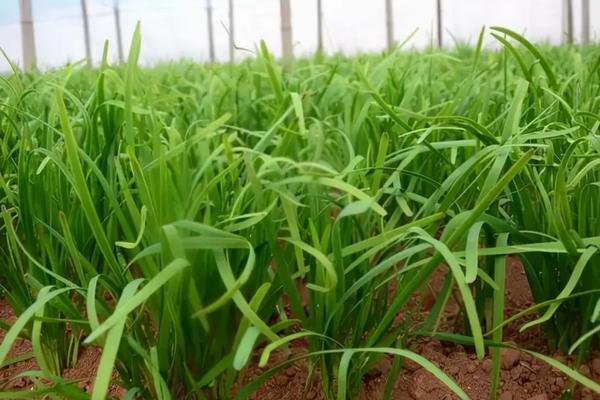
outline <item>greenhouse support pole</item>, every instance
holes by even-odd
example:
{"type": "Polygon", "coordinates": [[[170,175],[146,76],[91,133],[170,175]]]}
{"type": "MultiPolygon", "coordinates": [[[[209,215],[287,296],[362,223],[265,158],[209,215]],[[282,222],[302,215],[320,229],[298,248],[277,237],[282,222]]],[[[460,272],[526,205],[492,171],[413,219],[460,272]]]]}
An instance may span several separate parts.
{"type": "Polygon", "coordinates": [[[86,0],[80,0],[83,26],[86,57],[88,66],[92,65],[91,47],[90,40],[90,35],[89,22],[88,15],[87,4],[86,0]]]}
{"type": "Polygon", "coordinates": [[[118,59],[119,63],[123,63],[124,59],[123,50],[122,38],[121,25],[120,17],[119,0],[114,0],[114,10],[115,24],[117,40],[118,55],[118,59]]]}
{"type": "Polygon", "coordinates": [[[23,67],[27,72],[36,68],[36,51],[34,31],[31,1],[29,0],[19,0],[22,45],[23,59],[23,67]]]}
{"type": "Polygon", "coordinates": [[[207,27],[208,31],[209,56],[211,62],[215,62],[215,49],[214,44],[213,23],[212,8],[212,4],[211,0],[206,0],[207,27]]]}
{"type": "Polygon", "coordinates": [[[387,49],[392,50],[394,43],[394,28],[393,13],[392,0],[385,0],[386,27],[387,49]]]}
{"type": "Polygon", "coordinates": [[[232,64],[235,59],[235,53],[234,55],[235,47],[235,42],[234,11],[234,4],[233,0],[229,0],[229,7],[228,11],[229,15],[229,27],[228,25],[229,33],[229,59],[232,64]]]}
{"type": "Polygon", "coordinates": [[[563,38],[565,43],[569,44],[573,44],[573,7],[572,0],[563,0],[563,38]]]}
{"type": "Polygon", "coordinates": [[[323,46],[323,25],[322,4],[322,0],[317,0],[317,51],[318,53],[322,53],[324,49],[323,46]]]}
{"type": "Polygon", "coordinates": [[[582,0],[582,8],[581,12],[582,22],[581,21],[582,27],[581,38],[582,44],[587,45],[590,43],[590,0],[582,0]]]}
{"type": "Polygon", "coordinates": [[[281,31],[282,49],[282,57],[285,62],[289,62],[293,58],[292,35],[291,13],[291,9],[290,0],[280,0],[281,31]]]}
{"type": "Polygon", "coordinates": [[[436,0],[436,12],[437,34],[437,43],[439,48],[443,48],[443,41],[442,20],[442,5],[441,0],[436,0]]]}

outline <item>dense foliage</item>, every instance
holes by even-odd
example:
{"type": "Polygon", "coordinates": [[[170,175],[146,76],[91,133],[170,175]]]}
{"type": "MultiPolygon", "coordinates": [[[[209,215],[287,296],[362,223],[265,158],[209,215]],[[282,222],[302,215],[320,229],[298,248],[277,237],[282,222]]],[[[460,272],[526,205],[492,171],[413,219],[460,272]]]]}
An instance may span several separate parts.
{"type": "MultiPolygon", "coordinates": [[[[60,377],[63,369],[75,364],[79,346],[93,345],[104,348],[91,399],[104,399],[115,367],[130,398],[246,398],[269,373],[232,394],[229,390],[261,342],[266,342],[260,362],[267,364],[270,352],[300,338],[308,340],[309,358],[328,396],[351,399],[364,375],[384,353],[396,355],[392,379],[405,357],[424,365],[463,399],[467,394],[433,364],[409,350],[408,341],[419,334],[471,343],[480,357],[489,349],[493,355],[492,381],[495,392],[499,383],[499,349],[504,321],[505,256],[516,255],[522,260],[537,305],[522,314],[539,313],[524,328],[541,323],[552,347],[584,357],[599,344],[600,318],[600,167],[600,48],[535,47],[515,33],[497,27],[491,31],[504,49],[494,52],[463,46],[451,51],[396,51],[380,55],[305,59],[282,68],[262,45],[255,60],[235,65],[200,65],[184,62],[152,68],[138,68],[139,30],[134,36],[127,65],[112,68],[104,61],[98,71],[75,65],[42,74],[13,73],[0,78],[0,282],[5,296],[19,317],[0,346],[0,365],[5,365],[12,342],[19,336],[30,339],[39,368],[36,393],[56,393],[73,399],[90,397],[60,377]],[[450,267],[443,288],[426,319],[409,320],[408,303],[442,262],[450,267]],[[438,333],[441,312],[453,292],[459,293],[465,325],[463,333],[438,333]]],[[[533,352],[562,369],[573,379],[599,392],[600,386],[583,375],[533,352]]]]}

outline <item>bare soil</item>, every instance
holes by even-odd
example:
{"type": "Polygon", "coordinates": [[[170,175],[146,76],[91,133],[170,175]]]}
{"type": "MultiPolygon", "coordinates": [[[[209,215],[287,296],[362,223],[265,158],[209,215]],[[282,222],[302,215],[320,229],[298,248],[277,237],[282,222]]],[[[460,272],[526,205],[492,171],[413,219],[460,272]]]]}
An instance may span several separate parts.
{"type": "MultiPolygon", "coordinates": [[[[81,347],[79,352],[77,364],[74,368],[68,369],[63,372],[63,377],[71,381],[76,382],[78,386],[87,392],[91,393],[101,355],[101,350],[95,347],[81,347]]],[[[33,383],[29,378],[17,376],[22,373],[33,370],[39,370],[39,367],[35,359],[31,358],[10,365],[4,368],[0,369],[0,392],[7,391],[14,391],[27,389],[32,387],[33,383]]],[[[28,340],[22,339],[17,339],[9,354],[8,359],[11,359],[21,355],[31,354],[32,349],[31,344],[28,340]]],[[[16,317],[8,302],[4,299],[0,297],[0,319],[11,324],[15,321],[16,317]]],[[[113,397],[121,398],[125,392],[117,383],[117,377],[115,373],[115,382],[109,387],[109,396],[113,397]]],[[[0,344],[4,339],[6,332],[0,328],[0,344]]]]}
{"type": "MultiPolygon", "coordinates": [[[[500,400],[548,400],[559,399],[563,391],[570,388],[571,382],[559,371],[525,353],[513,350],[502,350],[502,362],[500,400]]],[[[490,393],[490,382],[491,356],[478,360],[471,348],[424,338],[416,342],[412,349],[433,362],[458,383],[472,400],[488,400],[490,393]]],[[[323,400],[324,396],[318,382],[306,385],[309,364],[305,361],[300,361],[268,379],[256,393],[251,396],[251,400],[323,400]]],[[[456,399],[449,389],[428,372],[415,363],[407,361],[395,385],[391,398],[395,400],[445,400],[456,399]]],[[[507,261],[507,272],[505,313],[507,318],[532,305],[532,297],[522,265],[518,259],[510,257],[507,261]]],[[[504,340],[515,343],[520,347],[548,354],[547,343],[540,329],[533,328],[523,332],[518,331],[524,320],[512,322],[504,331],[504,340]]],[[[382,398],[393,359],[389,357],[380,361],[376,368],[364,377],[362,389],[358,400],[376,400],[382,398]]],[[[418,301],[411,303],[424,305],[425,309],[433,304],[433,299],[441,287],[446,268],[440,267],[418,301]]],[[[579,368],[580,372],[595,380],[600,382],[600,353],[594,353],[589,362],[579,368]]],[[[442,326],[450,331],[455,325],[458,308],[455,303],[449,302],[442,326]]],[[[574,400],[594,400],[600,397],[588,389],[576,387],[574,400]]],[[[307,351],[306,344],[300,341],[291,347],[291,356],[307,351]]],[[[248,382],[265,370],[252,365],[244,381],[248,382]]],[[[289,355],[277,352],[272,359],[271,366],[285,360],[289,355]]],[[[573,363],[573,359],[556,353],[554,357],[564,363],[573,363]]]]}
{"type": "MultiPolygon", "coordinates": [[[[12,390],[25,388],[31,385],[31,381],[26,378],[16,378],[17,375],[26,371],[40,369],[34,359],[28,359],[8,366],[4,368],[0,369],[0,388],[5,390],[10,389],[12,390]]],[[[29,341],[21,339],[17,339],[7,358],[10,359],[31,353],[32,349],[29,341]]],[[[13,323],[16,318],[12,309],[5,299],[0,298],[0,319],[8,323],[13,323]]],[[[6,333],[3,329],[0,329],[0,342],[3,341],[6,333]]]]}
{"type": "MultiPolygon", "coordinates": [[[[562,392],[570,387],[569,379],[557,370],[527,354],[512,350],[504,350],[502,354],[501,393],[500,400],[546,400],[559,399],[562,392]]],[[[491,356],[487,356],[482,360],[478,360],[470,348],[429,339],[423,339],[416,342],[412,349],[436,364],[450,376],[475,400],[488,400],[490,391],[489,373],[491,366],[491,356]]],[[[325,397],[317,378],[307,386],[308,363],[304,360],[290,365],[268,379],[249,399],[254,400],[321,400],[325,397]]],[[[395,383],[392,400],[448,400],[456,398],[444,385],[416,363],[406,362],[398,379],[395,383]]],[[[508,258],[507,265],[506,318],[532,305],[532,298],[521,263],[515,258],[508,258]]],[[[87,392],[91,391],[101,351],[92,347],[82,347],[76,368],[65,371],[64,377],[77,382],[79,386],[87,392]]],[[[392,361],[390,357],[385,357],[363,380],[363,386],[358,400],[381,400],[392,361]]],[[[549,353],[545,340],[540,329],[531,329],[522,333],[517,330],[524,321],[517,321],[504,329],[504,341],[511,341],[523,348],[549,353]]],[[[0,369],[0,391],[28,388],[33,384],[28,378],[15,378],[20,373],[39,368],[34,360],[28,359],[0,369]]],[[[292,344],[289,352],[278,351],[273,354],[269,366],[263,369],[256,365],[260,352],[255,353],[254,362],[245,372],[240,385],[249,382],[270,367],[289,358],[307,352],[307,344],[301,340],[292,344]]],[[[441,286],[445,268],[441,267],[432,279],[428,288],[421,293],[422,299],[414,304],[425,304],[424,314],[441,286]]],[[[578,370],[594,380],[600,381],[600,353],[594,353],[589,361],[578,370]]],[[[443,326],[449,330],[456,325],[458,307],[451,302],[446,311],[443,326]]],[[[31,352],[31,344],[26,340],[19,339],[12,350],[9,358],[31,352]]],[[[7,301],[0,298],[0,319],[10,323],[16,319],[7,301]]],[[[576,388],[575,400],[589,400],[600,399],[598,395],[584,388],[576,388]]],[[[111,388],[111,396],[122,397],[125,391],[115,383],[111,388]]],[[[555,354],[555,358],[570,364],[574,359],[555,354]]],[[[0,342],[6,333],[0,329],[0,342]]]]}

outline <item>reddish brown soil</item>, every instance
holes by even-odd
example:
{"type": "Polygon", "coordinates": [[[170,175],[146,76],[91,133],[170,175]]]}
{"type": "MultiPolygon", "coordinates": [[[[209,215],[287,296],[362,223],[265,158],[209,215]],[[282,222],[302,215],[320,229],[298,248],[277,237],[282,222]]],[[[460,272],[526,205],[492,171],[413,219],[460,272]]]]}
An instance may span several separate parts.
{"type": "MultiPolygon", "coordinates": [[[[526,354],[511,350],[505,350],[502,355],[501,392],[500,400],[545,400],[558,399],[562,391],[568,388],[569,380],[558,371],[526,354]]],[[[482,360],[478,360],[471,349],[430,339],[416,341],[412,349],[436,364],[457,382],[473,400],[488,399],[490,390],[489,372],[491,365],[491,356],[487,356],[482,360]]],[[[285,368],[266,381],[249,399],[256,400],[320,400],[325,398],[317,378],[307,387],[308,365],[307,361],[299,361],[285,368]]],[[[456,398],[446,387],[420,366],[411,362],[406,362],[392,394],[392,400],[448,400],[456,398]]],[[[522,266],[517,259],[510,258],[507,265],[506,317],[513,315],[531,304],[532,299],[522,266]]],[[[64,372],[64,377],[78,382],[79,386],[88,392],[91,390],[101,351],[95,348],[82,348],[77,367],[64,372]]],[[[382,398],[387,376],[391,366],[391,358],[385,358],[364,378],[359,400],[374,400],[382,398]]],[[[505,328],[503,340],[515,342],[521,347],[548,353],[546,343],[541,332],[535,328],[519,334],[518,328],[524,321],[519,321],[505,328]]],[[[0,389],[23,389],[32,385],[26,378],[14,378],[16,374],[38,368],[34,360],[28,360],[0,369],[0,389]]],[[[276,365],[292,356],[297,356],[307,351],[306,343],[299,341],[292,344],[290,352],[276,351],[270,361],[270,366],[276,365]]],[[[422,294],[423,299],[415,304],[432,304],[432,298],[441,285],[444,269],[440,269],[422,294]]],[[[590,362],[580,367],[580,372],[595,380],[600,381],[600,354],[594,354],[590,362]]],[[[449,330],[456,325],[456,304],[450,303],[442,326],[449,330]]],[[[19,340],[11,351],[11,357],[32,351],[30,343],[25,340],[19,340]]],[[[10,322],[14,321],[14,314],[6,302],[0,298],[0,319],[10,322]]],[[[248,368],[240,383],[247,383],[265,371],[254,364],[248,368]]],[[[577,388],[575,400],[592,400],[600,397],[586,389],[577,388]]],[[[111,389],[111,396],[123,396],[123,390],[115,385],[111,389]]],[[[557,354],[556,358],[564,362],[573,361],[557,354]]],[[[0,342],[4,337],[4,332],[0,329],[0,342]]]]}
{"type": "MultiPolygon", "coordinates": [[[[95,377],[95,372],[99,363],[101,354],[101,350],[94,347],[81,347],[79,352],[77,365],[74,368],[63,371],[63,377],[69,380],[77,383],[79,387],[90,393],[93,388],[93,384],[95,377]]],[[[27,389],[32,387],[33,383],[30,379],[16,376],[21,373],[32,370],[39,370],[39,366],[35,360],[32,358],[28,360],[19,362],[0,369],[0,392],[8,390],[14,391],[27,389]]],[[[31,353],[31,344],[28,340],[18,339],[12,348],[9,354],[8,359],[21,355],[31,353]]],[[[13,310],[5,299],[0,298],[0,319],[11,324],[16,319],[13,310]]],[[[123,397],[124,391],[120,386],[116,384],[117,379],[115,375],[115,382],[109,389],[109,397],[123,397]]],[[[4,339],[5,331],[0,328],[0,344],[4,339]]]]}
{"type": "MultiPolygon", "coordinates": [[[[561,372],[527,354],[512,350],[502,350],[502,362],[500,400],[546,400],[559,399],[563,391],[569,388],[570,382],[561,372]]],[[[437,340],[424,339],[417,342],[412,349],[433,362],[457,382],[473,400],[488,400],[490,393],[490,380],[491,356],[487,355],[483,360],[478,360],[472,350],[459,345],[444,343],[437,340]]],[[[323,400],[324,396],[317,382],[307,388],[308,365],[306,361],[299,361],[268,379],[250,399],[255,400],[323,400]]],[[[448,400],[457,398],[451,391],[428,372],[415,363],[407,361],[394,387],[392,400],[448,400]]],[[[532,305],[532,297],[521,263],[515,258],[509,258],[507,263],[506,318],[532,305]]],[[[391,367],[391,358],[385,358],[364,378],[359,400],[373,400],[382,399],[388,373],[391,367]]],[[[504,340],[516,343],[520,347],[547,353],[548,349],[543,335],[539,329],[530,329],[522,333],[518,331],[524,320],[520,320],[508,326],[504,331],[504,340]]],[[[445,271],[442,266],[422,293],[422,299],[411,303],[429,306],[433,304],[432,298],[440,288],[445,271]]],[[[600,352],[593,355],[591,361],[580,367],[579,371],[600,382],[600,352]]],[[[449,330],[456,325],[457,304],[450,302],[442,326],[449,330]]],[[[600,396],[584,388],[577,388],[574,398],[578,400],[600,400],[600,396]]],[[[249,382],[264,370],[251,366],[244,382],[249,382]]],[[[291,351],[292,355],[306,352],[306,345],[300,342],[295,344],[291,351]]],[[[285,360],[287,355],[277,352],[271,361],[271,366],[285,360]]],[[[570,363],[572,359],[556,355],[560,361],[570,363]]]]}
{"type": "MultiPolygon", "coordinates": [[[[22,389],[31,385],[31,381],[26,378],[14,378],[16,375],[26,371],[40,369],[33,358],[28,360],[19,362],[0,369],[0,389],[22,389]]],[[[32,351],[30,342],[22,339],[18,339],[8,355],[8,359],[29,353],[32,351]]],[[[4,299],[0,298],[0,319],[11,324],[15,319],[14,312],[8,303],[4,299]]],[[[0,329],[0,342],[3,341],[6,333],[3,329],[0,329]]]]}

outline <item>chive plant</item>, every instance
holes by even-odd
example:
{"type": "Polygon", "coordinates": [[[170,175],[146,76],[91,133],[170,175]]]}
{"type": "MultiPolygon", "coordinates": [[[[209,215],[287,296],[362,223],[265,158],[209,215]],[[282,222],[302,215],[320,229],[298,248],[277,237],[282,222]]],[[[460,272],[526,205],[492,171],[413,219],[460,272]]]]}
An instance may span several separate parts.
{"type": "MultiPolygon", "coordinates": [[[[262,43],[255,59],[232,65],[201,66],[186,62],[141,69],[137,64],[141,44],[139,26],[134,33],[127,65],[110,67],[106,55],[97,71],[78,64],[42,74],[22,74],[17,68],[0,79],[0,207],[0,281],[4,294],[18,316],[0,346],[0,366],[15,361],[6,358],[16,337],[28,338],[41,371],[32,371],[36,394],[56,394],[71,398],[104,399],[115,369],[129,398],[245,398],[270,376],[296,359],[307,358],[311,366],[309,379],[319,379],[327,398],[355,398],[364,376],[387,353],[395,358],[386,389],[388,397],[404,360],[415,360],[462,398],[466,392],[428,360],[411,351],[411,342],[424,335],[470,344],[480,358],[492,343],[492,397],[498,392],[503,327],[521,315],[539,313],[522,328],[542,324],[552,346],[584,356],[598,346],[600,275],[591,265],[598,262],[598,139],[600,92],[600,53],[596,47],[537,47],[509,29],[492,28],[491,34],[504,48],[499,52],[482,50],[483,29],[476,48],[460,46],[454,51],[407,52],[298,60],[284,70],[262,43]],[[505,258],[512,254],[522,259],[536,304],[507,320],[504,314],[505,258]],[[75,366],[81,346],[99,346],[103,350],[91,395],[59,377],[64,369],[75,366]],[[410,302],[442,262],[449,267],[443,286],[426,318],[412,318],[410,302]],[[453,292],[460,301],[465,327],[461,332],[440,332],[440,318],[453,292]],[[279,365],[269,364],[270,353],[299,339],[307,340],[308,350],[279,365]],[[243,377],[255,354],[267,372],[234,392],[230,389],[243,377]]],[[[531,353],[599,393],[599,384],[544,355],[531,353]]]]}

